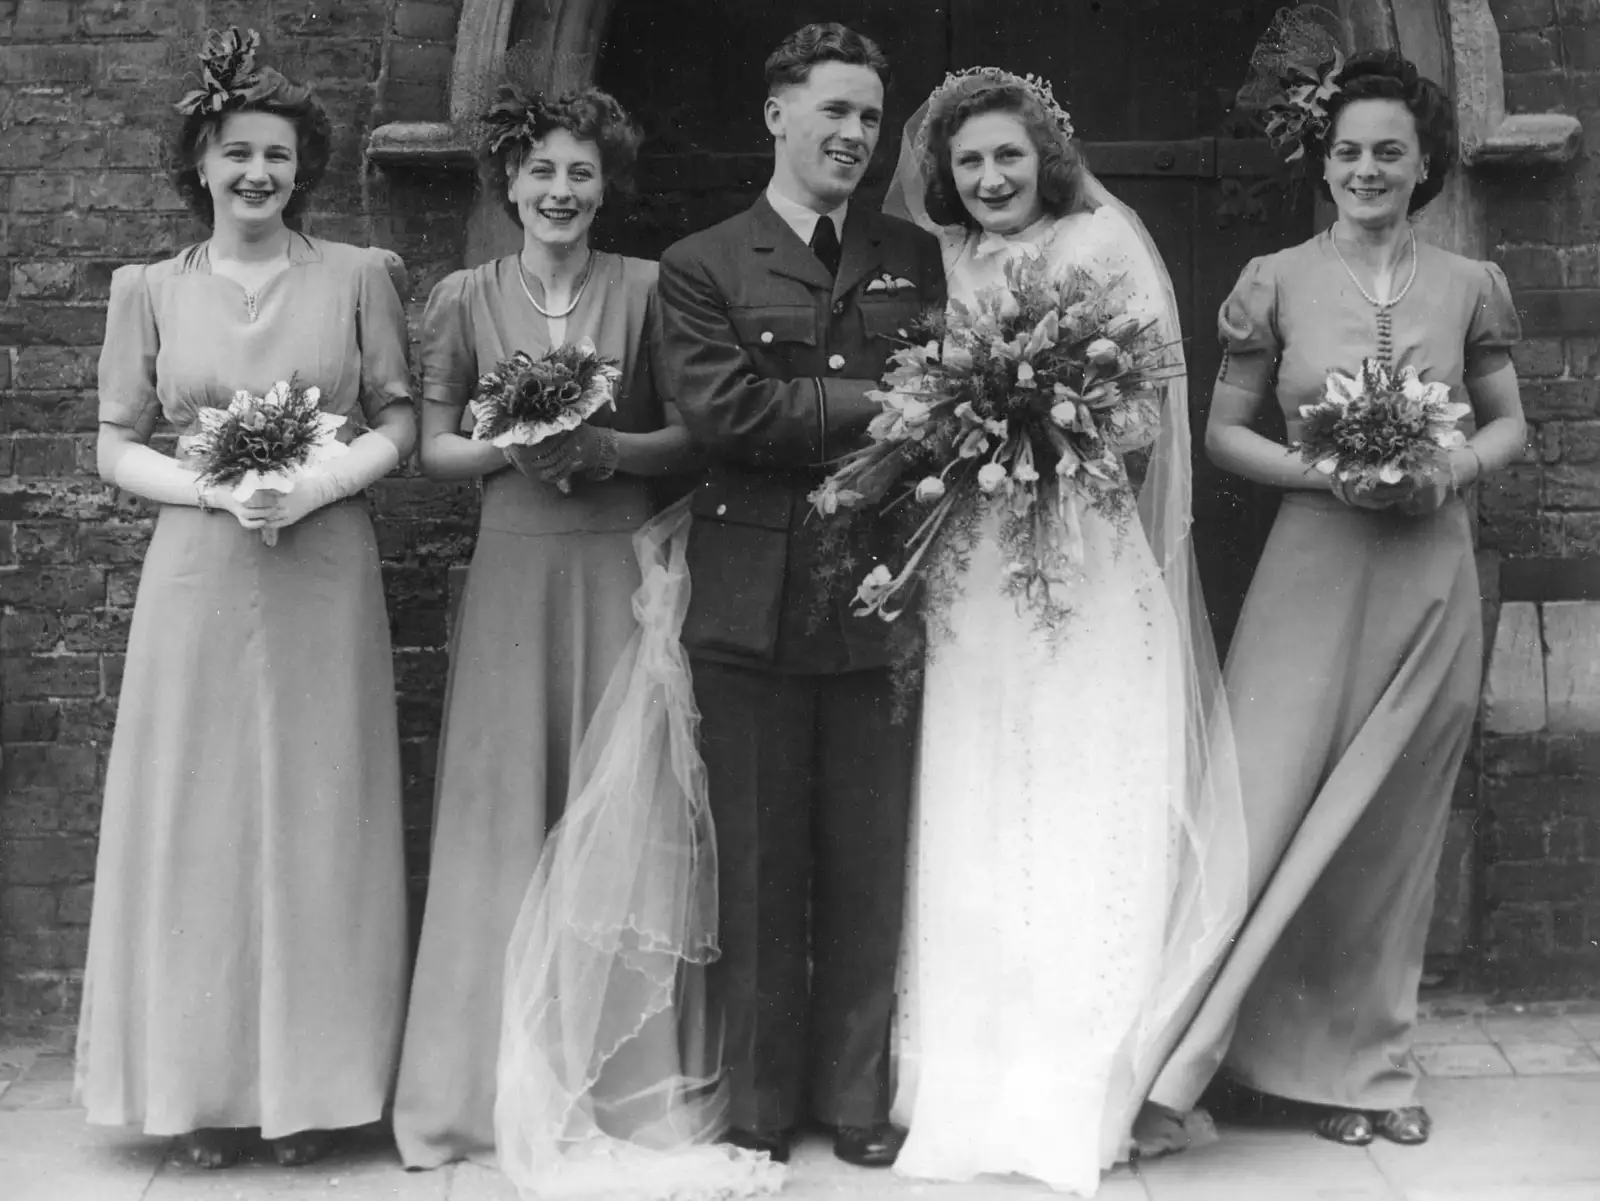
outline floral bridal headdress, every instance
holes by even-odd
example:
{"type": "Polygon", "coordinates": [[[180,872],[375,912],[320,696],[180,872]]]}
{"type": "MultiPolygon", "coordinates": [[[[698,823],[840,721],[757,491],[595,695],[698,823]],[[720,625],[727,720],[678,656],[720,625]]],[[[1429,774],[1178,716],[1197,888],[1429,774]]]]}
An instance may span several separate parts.
{"type": "Polygon", "coordinates": [[[926,153],[929,133],[935,117],[947,106],[983,90],[999,87],[1016,87],[1028,92],[1038,103],[1059,131],[1063,140],[1071,140],[1075,130],[1066,109],[1056,101],[1051,84],[1041,76],[1030,74],[1019,75],[993,66],[979,66],[948,73],[942,82],[929,96],[925,118],[917,131],[915,149],[919,157],[926,153]]]}

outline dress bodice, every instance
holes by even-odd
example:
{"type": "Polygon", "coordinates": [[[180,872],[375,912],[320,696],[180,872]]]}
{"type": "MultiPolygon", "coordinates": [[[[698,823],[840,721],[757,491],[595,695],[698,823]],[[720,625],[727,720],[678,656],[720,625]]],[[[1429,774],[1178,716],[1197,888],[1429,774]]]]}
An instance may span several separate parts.
{"type": "Polygon", "coordinates": [[[212,273],[207,244],[202,243],[158,264],[122,266],[113,275],[99,375],[99,419],[148,433],[161,415],[181,434],[194,431],[201,408],[227,406],[238,389],[262,394],[278,381],[291,379],[319,387],[324,411],[371,420],[384,406],[410,398],[405,319],[395,280],[404,276],[403,264],[393,252],[295,236],[290,241],[289,266],[252,295],[234,280],[212,273]]]}
{"type": "MultiPolygon", "coordinates": [[[[516,254],[446,276],[433,290],[424,313],[421,352],[424,394],[430,402],[464,407],[480,376],[520,349],[537,360],[553,346],[550,323],[534,306],[521,281],[516,254]]],[[[622,367],[613,409],[602,409],[589,422],[631,433],[651,432],[664,424],[663,406],[654,386],[648,340],[658,267],[655,262],[596,252],[587,286],[561,332],[564,343],[590,339],[600,355],[617,360],[622,367]]],[[[652,502],[645,480],[622,476],[605,481],[575,481],[570,495],[506,469],[484,479],[483,528],[524,534],[632,530],[650,516],[652,502]]]]}
{"type": "MultiPolygon", "coordinates": [[[[1362,295],[1336,255],[1328,231],[1297,246],[1250,261],[1219,313],[1219,336],[1230,355],[1266,355],[1276,363],[1276,395],[1294,438],[1301,407],[1321,400],[1329,370],[1355,374],[1363,358],[1378,355],[1378,310],[1362,295]]],[[[1465,402],[1465,381],[1493,372],[1509,362],[1509,349],[1521,335],[1516,312],[1503,272],[1493,264],[1465,258],[1418,240],[1417,278],[1392,310],[1394,366],[1415,368],[1423,382],[1447,382],[1455,400],[1465,402]]]]}

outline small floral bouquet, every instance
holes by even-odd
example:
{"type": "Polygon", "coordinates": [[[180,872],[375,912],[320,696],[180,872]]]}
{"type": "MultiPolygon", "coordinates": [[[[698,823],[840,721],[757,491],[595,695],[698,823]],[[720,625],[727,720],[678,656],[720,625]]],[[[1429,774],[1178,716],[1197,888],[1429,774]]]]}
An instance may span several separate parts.
{"type": "MultiPolygon", "coordinates": [[[[533,446],[574,429],[605,406],[614,404],[614,388],[622,374],[616,360],[600,357],[592,341],[586,337],[577,343],[558,346],[536,360],[520,350],[480,378],[470,409],[475,420],[473,438],[503,449],[513,445],[533,446]]],[[[564,493],[571,490],[565,479],[557,485],[564,493]]]]}
{"type": "MultiPolygon", "coordinates": [[[[202,485],[232,487],[235,498],[242,501],[259,491],[291,492],[302,473],[346,452],[346,446],[337,439],[346,417],[321,412],[318,387],[300,387],[293,378],[276,383],[263,397],[239,390],[226,409],[204,408],[199,411],[200,430],[187,442],[187,453],[199,467],[202,485]]],[[[277,543],[277,529],[262,529],[263,540],[269,547],[277,543]]]]}
{"type": "Polygon", "coordinates": [[[1003,505],[1000,535],[1006,571],[1003,590],[1028,605],[1045,628],[1054,628],[1068,613],[1053,590],[1083,558],[1081,514],[1086,506],[1124,524],[1136,506],[1119,453],[1158,423],[1163,381],[1177,373],[1149,320],[1127,313],[1114,296],[1121,278],[1098,282],[1076,270],[1058,278],[1038,254],[1009,261],[1004,286],[982,292],[971,307],[952,302],[949,317],[934,313],[903,333],[908,345],[892,355],[882,390],[871,394],[884,408],[869,426],[870,444],[844,457],[809,499],[823,517],[879,504],[886,512],[909,503],[917,521],[906,520],[900,564],[879,563],[864,577],[855,596],[856,613],[892,621],[903,613],[918,581],[938,598],[968,558],[984,505],[1003,505]]]}
{"type": "Polygon", "coordinates": [[[1439,462],[1446,451],[1466,444],[1457,422],[1471,411],[1469,405],[1452,401],[1449,385],[1441,382],[1422,383],[1413,367],[1397,371],[1376,359],[1366,358],[1355,377],[1331,370],[1322,402],[1301,407],[1302,429],[1295,447],[1305,461],[1324,474],[1335,476],[1341,481],[1366,485],[1395,484],[1439,462]]]}

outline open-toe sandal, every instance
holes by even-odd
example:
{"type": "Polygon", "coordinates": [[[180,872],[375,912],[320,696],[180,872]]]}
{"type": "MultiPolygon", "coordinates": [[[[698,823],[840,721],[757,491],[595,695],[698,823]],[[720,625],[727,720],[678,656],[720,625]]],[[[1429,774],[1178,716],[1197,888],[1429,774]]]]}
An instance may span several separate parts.
{"type": "Polygon", "coordinates": [[[1386,1111],[1379,1115],[1376,1127],[1377,1133],[1392,1142],[1404,1145],[1418,1145],[1426,1142],[1431,1132],[1431,1118],[1422,1106],[1411,1106],[1386,1111]]]}
{"type": "Polygon", "coordinates": [[[312,1163],[324,1157],[332,1148],[334,1140],[332,1132],[324,1130],[306,1130],[269,1140],[274,1158],[280,1167],[301,1167],[312,1163]]]}
{"type": "Polygon", "coordinates": [[[1332,1109],[1325,1112],[1313,1123],[1313,1131],[1322,1138],[1348,1146],[1365,1146],[1373,1142],[1375,1135],[1373,1122],[1365,1113],[1353,1110],[1332,1109]]]}
{"type": "Polygon", "coordinates": [[[203,1128],[184,1135],[178,1141],[174,1154],[180,1162],[206,1170],[218,1170],[233,1167],[241,1158],[241,1140],[237,1131],[225,1128],[203,1128]]]}

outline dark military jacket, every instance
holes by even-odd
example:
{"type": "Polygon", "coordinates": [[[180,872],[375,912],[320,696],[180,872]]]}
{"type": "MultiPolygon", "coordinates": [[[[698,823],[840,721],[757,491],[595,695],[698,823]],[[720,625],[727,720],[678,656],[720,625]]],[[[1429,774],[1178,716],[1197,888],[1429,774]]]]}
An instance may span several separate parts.
{"type": "Polygon", "coordinates": [[[847,599],[871,563],[859,563],[839,596],[818,606],[817,537],[819,522],[806,498],[826,474],[824,464],[863,442],[866,420],[878,407],[865,393],[877,388],[898,335],[921,310],[944,305],[946,283],[936,238],[906,222],[851,203],[843,227],[840,268],[835,280],[763,196],[749,211],[674,244],[661,259],[655,339],[657,384],[669,395],[712,464],[694,494],[689,560],[693,596],[683,632],[687,646],[702,655],[799,672],[836,672],[879,666],[887,661],[883,621],[850,615],[847,599]]]}

